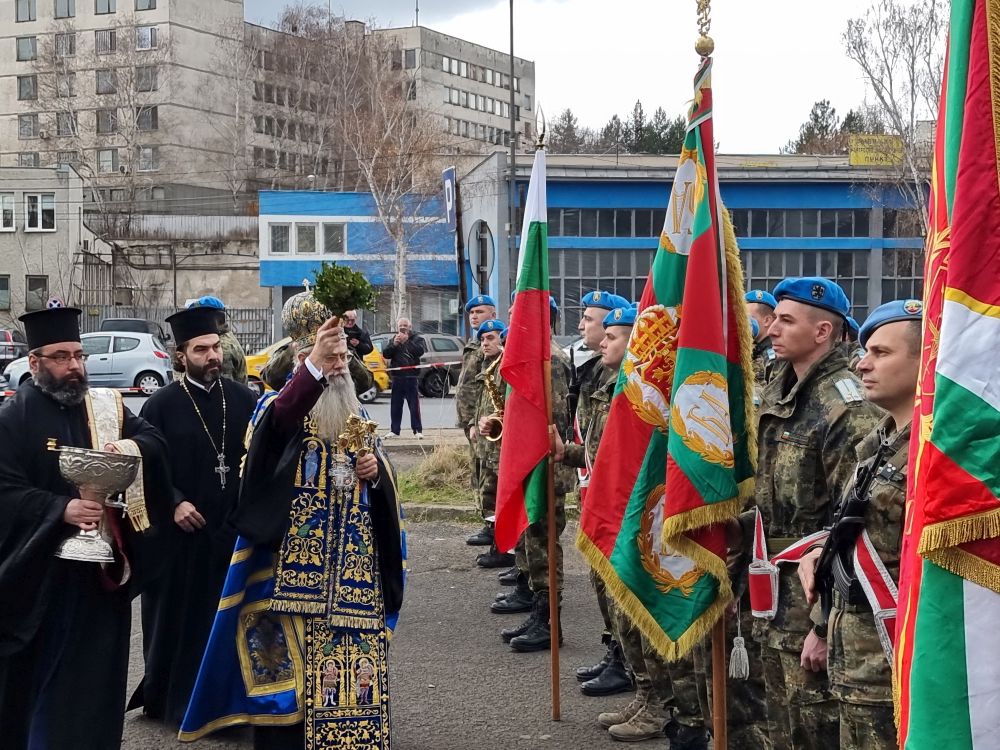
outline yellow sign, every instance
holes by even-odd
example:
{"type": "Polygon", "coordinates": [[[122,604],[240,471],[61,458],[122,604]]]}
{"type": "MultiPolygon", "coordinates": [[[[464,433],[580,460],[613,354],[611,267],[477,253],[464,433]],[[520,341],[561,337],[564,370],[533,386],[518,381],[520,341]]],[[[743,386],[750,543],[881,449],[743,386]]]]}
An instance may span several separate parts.
{"type": "Polygon", "coordinates": [[[863,166],[884,167],[901,166],[903,162],[903,143],[901,137],[890,135],[875,135],[859,134],[849,136],[849,162],[851,166],[863,166]]]}

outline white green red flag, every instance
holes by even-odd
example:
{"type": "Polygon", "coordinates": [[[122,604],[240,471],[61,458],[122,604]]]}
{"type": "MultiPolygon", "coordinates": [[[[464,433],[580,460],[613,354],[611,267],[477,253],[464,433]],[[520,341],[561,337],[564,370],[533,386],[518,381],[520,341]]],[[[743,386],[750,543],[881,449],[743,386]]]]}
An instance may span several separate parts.
{"type": "Polygon", "coordinates": [[[658,652],[674,660],[700,641],[732,598],[726,567],[726,545],[721,522],[736,515],[752,488],[751,381],[749,324],[743,301],[743,281],[734,232],[719,195],[712,123],[711,58],[704,58],[698,71],[685,139],[669,199],[665,223],[618,380],[584,505],[577,545],[608,588],[610,594],[658,652]]]}
{"type": "Polygon", "coordinates": [[[1000,748],[1000,660],[996,652],[996,631],[1000,616],[1000,175],[1000,0],[953,0],[948,48],[935,147],[925,270],[923,345],[914,420],[898,606],[895,677],[900,746],[908,750],[979,750],[1000,748]]]}
{"type": "Polygon", "coordinates": [[[545,153],[540,147],[535,153],[524,210],[516,288],[516,303],[512,308],[500,372],[509,387],[504,410],[505,439],[501,443],[495,522],[495,542],[498,549],[507,551],[513,548],[521,534],[529,524],[544,520],[547,514],[547,465],[550,446],[549,426],[552,413],[546,403],[546,363],[551,356],[545,153]]]}

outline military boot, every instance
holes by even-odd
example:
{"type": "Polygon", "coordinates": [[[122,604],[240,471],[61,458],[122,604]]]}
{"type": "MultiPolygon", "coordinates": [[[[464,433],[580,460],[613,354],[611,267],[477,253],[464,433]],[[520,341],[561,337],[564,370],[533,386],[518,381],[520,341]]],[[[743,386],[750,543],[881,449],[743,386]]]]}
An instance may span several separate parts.
{"type": "Polygon", "coordinates": [[[634,681],[625,663],[623,654],[620,646],[616,641],[612,641],[609,647],[610,660],[605,668],[594,678],[582,683],[580,687],[583,694],[589,696],[605,696],[630,691],[635,688],[634,681]]]}
{"type": "Polygon", "coordinates": [[[637,713],[645,706],[646,700],[645,695],[637,695],[628,705],[619,711],[603,712],[599,714],[597,720],[600,725],[606,729],[612,726],[624,723],[637,713]]]}
{"type": "Polygon", "coordinates": [[[499,614],[506,614],[526,612],[531,611],[534,597],[528,583],[527,576],[523,576],[518,582],[515,588],[504,598],[491,604],[490,608],[492,612],[499,614]]]}
{"type": "Polygon", "coordinates": [[[610,662],[612,657],[612,640],[610,634],[606,633],[602,636],[602,642],[606,647],[606,652],[602,659],[596,664],[589,666],[578,667],[575,671],[576,678],[581,682],[585,682],[598,676],[607,666],[610,662]]]}
{"type": "Polygon", "coordinates": [[[516,566],[511,568],[498,574],[498,580],[501,585],[506,586],[513,586],[517,584],[518,577],[522,574],[516,566]]]}
{"type": "Polygon", "coordinates": [[[704,727],[693,727],[679,724],[672,720],[667,726],[665,732],[668,738],[668,750],[708,750],[708,733],[704,727]]]}
{"type": "MultiPolygon", "coordinates": [[[[551,645],[551,633],[549,615],[549,594],[547,592],[537,594],[533,605],[534,609],[535,619],[531,626],[524,633],[513,638],[509,642],[512,649],[521,652],[530,652],[549,649],[551,645]]],[[[563,643],[563,636],[560,621],[559,644],[563,643]]]]}
{"type": "Polygon", "coordinates": [[[467,538],[466,544],[470,546],[492,546],[494,539],[494,533],[492,524],[486,523],[482,529],[475,534],[467,538]]]}
{"type": "Polygon", "coordinates": [[[500,635],[504,643],[509,643],[513,638],[518,637],[527,632],[534,624],[537,614],[536,610],[533,606],[530,615],[518,626],[501,630],[500,635]]]}
{"type": "Polygon", "coordinates": [[[514,564],[515,560],[514,555],[509,553],[502,553],[491,543],[490,550],[477,556],[477,565],[482,568],[504,568],[509,567],[514,564]]]}
{"type": "Polygon", "coordinates": [[[657,710],[647,703],[625,722],[608,727],[608,731],[612,738],[619,741],[635,742],[662,737],[669,718],[663,709],[657,710]]]}

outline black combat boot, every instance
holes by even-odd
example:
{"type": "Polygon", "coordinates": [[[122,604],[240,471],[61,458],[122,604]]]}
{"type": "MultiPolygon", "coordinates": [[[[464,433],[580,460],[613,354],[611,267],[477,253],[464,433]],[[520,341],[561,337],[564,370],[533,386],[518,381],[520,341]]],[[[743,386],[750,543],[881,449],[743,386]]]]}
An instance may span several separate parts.
{"type": "Polygon", "coordinates": [[[609,648],[610,659],[607,665],[598,676],[581,684],[581,691],[588,696],[602,696],[631,691],[635,689],[634,682],[624,662],[624,658],[620,645],[615,641],[611,641],[609,648]]]}
{"type": "Polygon", "coordinates": [[[668,750],[708,750],[708,733],[704,727],[692,727],[679,724],[672,719],[665,730],[668,741],[667,746],[668,750]]]}
{"type": "Polygon", "coordinates": [[[503,599],[493,602],[490,607],[491,611],[498,614],[504,614],[519,613],[531,611],[533,600],[533,595],[527,580],[527,576],[522,576],[513,590],[508,593],[503,599]]]}
{"type": "Polygon", "coordinates": [[[475,534],[467,538],[466,544],[472,546],[492,546],[494,539],[494,534],[493,525],[487,522],[481,530],[475,534]]]}
{"type": "Polygon", "coordinates": [[[506,568],[512,566],[515,561],[514,555],[510,553],[502,553],[497,549],[495,545],[491,544],[490,550],[477,556],[477,565],[482,568],[506,568]]]}
{"type": "Polygon", "coordinates": [[[602,642],[606,647],[606,653],[599,663],[589,666],[580,667],[575,670],[576,677],[581,683],[592,679],[598,676],[607,666],[610,662],[612,657],[612,645],[613,641],[609,633],[605,632],[602,636],[602,642]]]}
{"type": "MultiPolygon", "coordinates": [[[[549,615],[549,596],[548,592],[536,594],[534,605],[534,621],[524,633],[513,638],[509,642],[512,649],[521,652],[530,652],[550,649],[551,633],[549,615]]],[[[559,645],[563,642],[562,630],[560,622],[559,645]]]]}
{"type": "Polygon", "coordinates": [[[521,574],[517,566],[509,568],[509,569],[498,574],[498,580],[501,585],[506,586],[512,586],[516,585],[518,578],[521,574]]]}
{"type": "Polygon", "coordinates": [[[529,630],[534,623],[537,615],[535,608],[533,607],[528,617],[518,626],[501,630],[500,635],[503,642],[508,643],[514,638],[520,636],[529,630]]]}

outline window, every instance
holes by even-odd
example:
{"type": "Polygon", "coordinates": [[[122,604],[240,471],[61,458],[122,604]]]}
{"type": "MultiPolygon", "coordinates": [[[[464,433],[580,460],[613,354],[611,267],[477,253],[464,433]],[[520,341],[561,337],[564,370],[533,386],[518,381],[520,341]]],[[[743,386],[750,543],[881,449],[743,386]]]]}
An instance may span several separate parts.
{"type": "Polygon", "coordinates": [[[5,274],[6,275],[0,275],[0,309],[6,310],[10,310],[10,276],[5,274]]]}
{"type": "Polygon", "coordinates": [[[75,16],[75,0],[55,0],[55,18],[69,18],[75,16]]]}
{"type": "Polygon", "coordinates": [[[76,33],[60,33],[55,35],[55,53],[56,57],[60,58],[72,56],[76,54],[76,33]]]}
{"type": "Polygon", "coordinates": [[[904,238],[921,237],[923,233],[920,214],[918,210],[904,209],[885,209],[883,220],[883,236],[889,238],[904,238]]]}
{"type": "Polygon", "coordinates": [[[450,58],[446,56],[442,56],[442,70],[446,73],[450,71],[450,58]]]}
{"type": "Polygon", "coordinates": [[[37,15],[36,0],[16,0],[16,21],[20,22],[35,21],[37,15]]]}
{"type": "Polygon", "coordinates": [[[138,348],[140,341],[138,338],[119,336],[115,336],[114,340],[113,351],[116,353],[127,352],[138,348]]]}
{"type": "Polygon", "coordinates": [[[55,193],[41,193],[39,194],[25,194],[25,231],[55,231],[55,193]]]}
{"type": "Polygon", "coordinates": [[[459,71],[459,75],[462,77],[468,77],[468,68],[467,63],[463,61],[464,62],[460,62],[459,71]]]}
{"type": "Polygon", "coordinates": [[[523,108],[527,111],[531,111],[531,95],[525,94],[523,98],[524,103],[523,108]]]}
{"type": "Polygon", "coordinates": [[[57,151],[57,165],[75,165],[79,163],[79,153],[75,150],[70,150],[66,151],[57,151]]]}
{"type": "Polygon", "coordinates": [[[459,69],[459,61],[453,58],[450,61],[450,72],[455,75],[458,75],[459,69]]]}
{"type": "Polygon", "coordinates": [[[263,97],[265,102],[270,103],[274,103],[274,88],[272,84],[265,84],[263,88],[263,97]]]}
{"type": "Polygon", "coordinates": [[[38,98],[37,83],[37,75],[17,76],[18,92],[18,100],[34,100],[38,98]]]}
{"type": "Polygon", "coordinates": [[[117,71],[114,69],[99,69],[95,71],[96,89],[96,94],[114,94],[117,90],[117,71]]]}
{"type": "Polygon", "coordinates": [[[449,89],[450,103],[454,105],[459,105],[460,101],[459,91],[453,88],[449,89]]]}
{"type": "Polygon", "coordinates": [[[25,310],[29,312],[32,311],[45,309],[49,297],[48,276],[32,276],[30,275],[25,277],[25,310]]]}
{"type": "Polygon", "coordinates": [[[835,210],[820,210],[820,236],[825,237],[835,237],[836,233],[837,223],[835,210]]]}
{"type": "Polygon", "coordinates": [[[28,61],[35,60],[37,56],[37,38],[33,36],[27,37],[20,37],[16,39],[16,57],[17,61],[28,61]]]}
{"type": "Polygon", "coordinates": [[[135,5],[135,10],[140,11],[151,10],[156,9],[156,0],[136,0],[135,5]]]}
{"type": "Polygon", "coordinates": [[[463,108],[468,108],[469,104],[468,97],[468,93],[464,91],[460,91],[459,96],[460,106],[465,107],[463,108]]]}
{"type": "Polygon", "coordinates": [[[57,74],[56,81],[56,92],[58,97],[71,97],[75,96],[75,73],[57,74]]]}
{"type": "Polygon", "coordinates": [[[38,138],[40,130],[39,125],[39,116],[35,114],[18,115],[18,138],[22,140],[38,138]]]}
{"type": "Polygon", "coordinates": [[[615,211],[615,236],[621,238],[633,236],[632,225],[632,211],[627,209],[620,209],[615,211]]]}
{"type": "Polygon", "coordinates": [[[275,97],[275,102],[277,105],[284,106],[285,104],[285,88],[280,86],[276,86],[274,91],[275,97]]]}
{"type": "Polygon", "coordinates": [[[95,31],[95,50],[96,54],[110,54],[116,52],[116,32],[113,28],[108,30],[99,30],[95,31]]]}
{"type": "Polygon", "coordinates": [[[270,254],[287,254],[289,251],[290,237],[290,225],[271,224],[270,227],[270,254]]]}
{"type": "Polygon", "coordinates": [[[58,112],[56,115],[56,134],[63,137],[76,135],[78,131],[77,117],[75,112],[58,112]]]}
{"type": "Polygon", "coordinates": [[[406,100],[416,100],[417,96],[417,84],[416,80],[412,80],[406,83],[406,100]]]}
{"type": "Polygon", "coordinates": [[[403,50],[395,49],[390,51],[390,65],[392,70],[398,70],[402,69],[403,50]]]}
{"type": "Polygon", "coordinates": [[[404,52],[404,69],[415,69],[417,66],[417,49],[406,49],[404,52]]]}
{"type": "Polygon", "coordinates": [[[431,345],[434,351],[439,352],[459,352],[459,344],[450,338],[445,338],[431,337],[431,345]]]}
{"type": "Polygon", "coordinates": [[[15,208],[15,198],[13,193],[0,193],[0,231],[15,231],[15,225],[14,216],[15,208]]]}
{"type": "Polygon", "coordinates": [[[158,89],[158,72],[156,66],[138,66],[136,69],[136,87],[138,92],[150,92],[158,89]]]}
{"type": "Polygon", "coordinates": [[[39,152],[20,152],[18,155],[17,166],[24,167],[38,167],[40,164],[39,152]]]}
{"type": "Polygon", "coordinates": [[[309,254],[316,253],[317,249],[316,244],[316,224],[296,224],[296,254],[309,254]]]}
{"type": "Polygon", "coordinates": [[[102,149],[97,151],[98,163],[98,173],[112,173],[118,171],[119,164],[118,153],[118,149],[102,149]]]}
{"type": "Polygon", "coordinates": [[[157,48],[157,27],[153,26],[141,26],[136,28],[136,50],[148,50],[157,48]]]}
{"type": "Polygon", "coordinates": [[[99,134],[111,134],[117,132],[118,126],[116,110],[112,109],[96,110],[96,132],[99,134]]]}
{"type": "Polygon", "coordinates": [[[137,108],[136,113],[136,120],[138,131],[152,131],[158,129],[158,107],[155,106],[137,108]]]}
{"type": "Polygon", "coordinates": [[[139,146],[137,157],[139,171],[156,171],[159,167],[159,155],[157,146],[139,146]]]}
{"type": "Polygon", "coordinates": [[[111,345],[111,336],[88,336],[87,338],[83,338],[81,342],[81,346],[85,354],[90,356],[108,353],[111,345]]]}
{"type": "Polygon", "coordinates": [[[116,0],[95,0],[95,14],[107,14],[116,12],[116,0]]]}
{"type": "Polygon", "coordinates": [[[345,251],[345,224],[339,224],[325,223],[323,226],[323,250],[324,254],[343,254],[345,251]]]}

